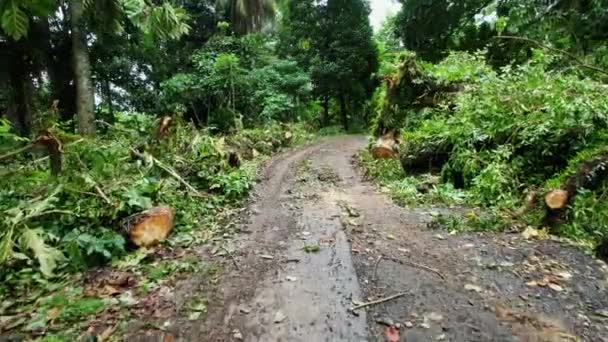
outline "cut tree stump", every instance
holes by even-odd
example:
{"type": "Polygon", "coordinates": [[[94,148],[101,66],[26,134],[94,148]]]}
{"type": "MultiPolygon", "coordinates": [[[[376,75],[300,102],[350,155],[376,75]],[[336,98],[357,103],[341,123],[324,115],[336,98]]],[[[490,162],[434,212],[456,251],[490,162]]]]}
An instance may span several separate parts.
{"type": "Polygon", "coordinates": [[[133,244],[138,247],[146,247],[155,245],[165,240],[173,229],[173,224],[174,214],[172,209],[167,206],[159,206],[128,217],[122,220],[120,225],[125,233],[133,244]]]}
{"type": "Polygon", "coordinates": [[[557,190],[553,190],[546,194],[545,198],[545,202],[548,208],[552,210],[560,210],[565,208],[568,204],[569,199],[569,195],[568,191],[560,189],[555,189],[557,190]]]}
{"type": "Polygon", "coordinates": [[[372,154],[375,159],[389,159],[396,158],[398,154],[397,151],[398,141],[395,133],[396,132],[392,131],[384,135],[379,138],[372,148],[372,154]]]}

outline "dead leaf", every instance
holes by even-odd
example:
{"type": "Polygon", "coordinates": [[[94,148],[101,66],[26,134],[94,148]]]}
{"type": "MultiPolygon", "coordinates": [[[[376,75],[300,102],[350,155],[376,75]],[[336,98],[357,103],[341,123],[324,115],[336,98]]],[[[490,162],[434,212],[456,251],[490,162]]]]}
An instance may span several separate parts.
{"type": "Polygon", "coordinates": [[[603,317],[608,318],[608,310],[598,310],[594,313],[598,316],[599,316],[603,317]]]}
{"type": "Polygon", "coordinates": [[[549,283],[548,286],[548,287],[557,292],[560,292],[564,290],[563,287],[557,284],[553,283],[549,283]]]}
{"type": "Polygon", "coordinates": [[[443,316],[441,314],[434,312],[430,312],[426,317],[431,321],[435,322],[439,322],[443,320],[443,316]]]}
{"type": "Polygon", "coordinates": [[[535,281],[530,281],[526,283],[527,286],[534,287],[538,286],[538,283],[535,281]]]}
{"type": "Polygon", "coordinates": [[[387,341],[388,342],[399,342],[400,338],[400,334],[399,330],[395,327],[393,326],[386,327],[385,334],[387,341]]]}
{"type": "Polygon", "coordinates": [[[537,285],[540,287],[548,287],[546,286],[550,283],[545,279],[537,281],[537,285]]]}
{"type": "Polygon", "coordinates": [[[484,290],[479,286],[471,284],[466,284],[464,288],[468,291],[474,291],[478,293],[480,293],[484,290]]]}
{"type": "Polygon", "coordinates": [[[545,239],[548,237],[548,233],[547,229],[537,229],[533,227],[529,226],[522,232],[522,236],[526,239],[532,239],[530,238],[540,239],[545,239]]]}
{"type": "Polygon", "coordinates": [[[282,322],[287,318],[285,314],[280,310],[278,311],[277,311],[274,317],[273,322],[277,324],[282,322]]]}
{"type": "Polygon", "coordinates": [[[104,293],[110,296],[113,296],[121,293],[121,291],[115,287],[110,285],[106,285],[105,287],[104,285],[104,293]]]}
{"type": "Polygon", "coordinates": [[[97,340],[101,342],[105,341],[106,340],[113,334],[116,327],[117,326],[109,326],[99,335],[97,336],[97,340]]]}
{"type": "Polygon", "coordinates": [[[60,316],[61,312],[62,311],[58,308],[53,308],[47,311],[47,319],[50,323],[52,325],[56,319],[60,316]]]}

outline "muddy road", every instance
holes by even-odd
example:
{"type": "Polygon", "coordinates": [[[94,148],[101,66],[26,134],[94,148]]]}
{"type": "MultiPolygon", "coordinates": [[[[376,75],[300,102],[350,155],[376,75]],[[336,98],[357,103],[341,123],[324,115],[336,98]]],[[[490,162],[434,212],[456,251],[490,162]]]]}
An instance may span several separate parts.
{"type": "Polygon", "coordinates": [[[372,184],[364,180],[351,158],[366,144],[365,137],[349,136],[334,138],[286,153],[269,162],[256,189],[239,235],[230,248],[215,295],[211,296],[206,320],[179,338],[186,341],[538,341],[608,341],[608,269],[606,265],[556,241],[525,240],[520,234],[472,234],[450,235],[446,231],[429,229],[426,225],[439,213],[454,210],[443,208],[402,208],[395,205],[372,184]],[[380,302],[356,310],[352,309],[370,302],[380,302]]]}

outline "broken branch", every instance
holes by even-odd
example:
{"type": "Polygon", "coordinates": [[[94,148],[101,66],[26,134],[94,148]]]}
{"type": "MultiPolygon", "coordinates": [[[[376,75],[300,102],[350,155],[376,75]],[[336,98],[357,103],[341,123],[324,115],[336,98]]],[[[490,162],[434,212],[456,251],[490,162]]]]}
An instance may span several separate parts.
{"type": "Polygon", "coordinates": [[[523,37],[511,36],[496,36],[495,39],[504,39],[517,40],[527,42],[535,45],[546,50],[554,52],[559,53],[568,57],[578,64],[580,66],[603,74],[608,76],[608,71],[602,69],[592,65],[587,64],[578,57],[570,52],[549,46],[538,41],[533,39],[523,37]]]}
{"type": "Polygon", "coordinates": [[[442,273],[435,269],[424,265],[409,261],[402,260],[399,262],[418,268],[434,273],[444,280],[446,279],[444,275],[442,273]]]}
{"type": "Polygon", "coordinates": [[[408,293],[402,292],[388,297],[373,301],[361,304],[350,308],[350,311],[353,312],[360,309],[370,306],[381,304],[401,297],[406,295],[408,293]]]}
{"type": "Polygon", "coordinates": [[[373,277],[373,281],[376,282],[377,280],[377,271],[379,264],[381,261],[383,257],[383,255],[380,255],[377,260],[374,267],[373,277]]]}
{"type": "Polygon", "coordinates": [[[32,148],[35,146],[35,143],[31,143],[14,151],[10,152],[7,153],[1,156],[0,155],[0,160],[3,160],[19,154],[32,148]]]}
{"type": "MultiPolygon", "coordinates": [[[[195,188],[187,182],[173,169],[151,155],[149,156],[154,164],[166,172],[178,181],[194,194],[199,197],[207,197],[202,193],[195,188]]],[[[145,160],[147,156],[131,147],[131,152],[140,159],[145,160]]]]}
{"type": "Polygon", "coordinates": [[[99,195],[107,204],[112,205],[114,204],[112,202],[98,185],[94,185],[96,186],[94,187],[96,191],[99,195]]]}

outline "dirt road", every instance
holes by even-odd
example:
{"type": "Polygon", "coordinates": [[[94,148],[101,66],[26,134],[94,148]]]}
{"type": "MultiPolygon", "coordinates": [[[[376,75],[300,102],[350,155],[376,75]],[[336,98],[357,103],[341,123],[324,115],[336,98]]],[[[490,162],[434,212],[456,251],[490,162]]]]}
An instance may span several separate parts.
{"type": "Polygon", "coordinates": [[[237,341],[446,341],[577,341],[608,341],[608,269],[605,265],[571,248],[552,241],[529,241],[516,234],[480,235],[449,235],[445,231],[428,229],[427,225],[437,213],[450,210],[439,208],[401,208],[395,205],[372,184],[364,181],[351,157],[365,145],[364,137],[349,136],[336,138],[283,154],[270,162],[263,173],[250,207],[250,215],[243,224],[241,233],[232,247],[231,260],[226,262],[218,287],[220,291],[211,301],[205,323],[192,331],[182,340],[237,341]],[[395,295],[399,297],[352,312],[351,308],[361,303],[385,299],[395,295]]]}

